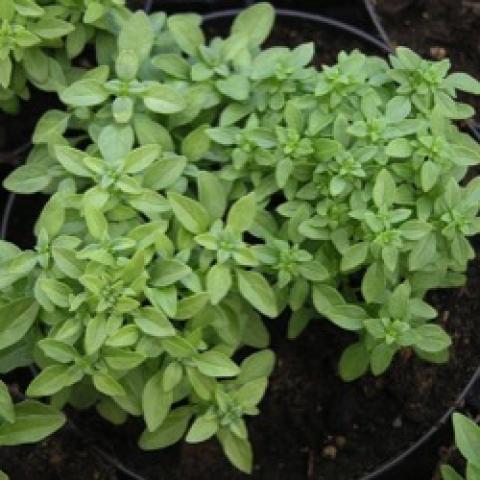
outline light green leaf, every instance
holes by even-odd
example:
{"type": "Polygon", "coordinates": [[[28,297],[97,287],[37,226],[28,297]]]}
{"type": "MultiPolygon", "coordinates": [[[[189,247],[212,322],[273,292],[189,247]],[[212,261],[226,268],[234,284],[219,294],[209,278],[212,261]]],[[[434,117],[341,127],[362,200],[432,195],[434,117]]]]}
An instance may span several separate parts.
{"type": "Polygon", "coordinates": [[[228,430],[224,428],[218,432],[218,437],[225,454],[232,464],[241,471],[248,474],[252,473],[253,463],[253,454],[251,446],[248,440],[242,439],[238,437],[228,430]]]}
{"type": "Polygon", "coordinates": [[[174,213],[179,222],[189,231],[196,234],[202,233],[206,231],[210,222],[210,218],[207,210],[199,203],[189,198],[174,192],[169,192],[168,197],[174,213]]]}
{"type": "Polygon", "coordinates": [[[147,91],[143,98],[146,107],[153,112],[163,114],[172,114],[177,113],[185,109],[187,105],[183,96],[171,87],[161,84],[156,84],[147,91]]]}
{"type": "Polygon", "coordinates": [[[255,193],[250,193],[236,201],[230,209],[227,218],[227,226],[233,230],[239,232],[247,231],[253,225],[257,211],[257,206],[255,198],[255,193]]]}
{"type": "Polygon", "coordinates": [[[275,17],[275,13],[274,9],[270,3],[263,2],[252,6],[242,11],[235,20],[231,30],[233,34],[245,35],[249,40],[250,46],[259,46],[266,40],[270,33],[274,23],[275,17]]]}
{"type": "Polygon", "coordinates": [[[45,438],[63,426],[66,420],[65,416],[54,408],[36,401],[27,400],[15,405],[15,422],[12,424],[6,423],[0,426],[0,445],[5,446],[9,446],[27,443],[35,443],[45,438]]]}
{"type": "Polygon", "coordinates": [[[151,377],[145,386],[142,397],[142,401],[144,416],[148,429],[151,433],[159,428],[167,417],[173,401],[173,395],[171,391],[167,392],[163,389],[163,378],[164,372],[161,370],[151,377]]]}
{"type": "Polygon", "coordinates": [[[239,270],[237,270],[238,287],[241,295],[259,311],[268,317],[273,318],[277,316],[278,310],[277,300],[274,291],[262,274],[254,271],[239,270]]]}
{"type": "Polygon", "coordinates": [[[21,298],[11,302],[0,308],[0,350],[14,344],[24,337],[33,324],[37,316],[39,309],[38,303],[33,298],[21,298]]]}
{"type": "Polygon", "coordinates": [[[144,450],[155,450],[165,448],[179,441],[186,432],[192,413],[191,407],[187,406],[182,406],[170,412],[160,427],[153,432],[145,431],[141,436],[139,440],[139,446],[144,450]]]}
{"type": "Polygon", "coordinates": [[[219,351],[211,350],[201,354],[196,358],[195,362],[200,372],[210,377],[232,377],[237,375],[240,371],[239,367],[228,357],[219,351]]]}
{"type": "Polygon", "coordinates": [[[462,454],[467,461],[480,468],[480,427],[465,416],[458,413],[454,413],[453,418],[455,437],[455,443],[462,454]]]}
{"type": "Polygon", "coordinates": [[[146,334],[155,337],[166,337],[175,335],[175,329],[168,319],[161,311],[151,307],[144,307],[135,315],[134,320],[139,329],[146,334]]]}
{"type": "Polygon", "coordinates": [[[6,384],[0,380],[0,418],[8,422],[9,423],[13,423],[15,420],[15,415],[13,402],[10,395],[8,388],[6,384]]]}
{"type": "Polygon", "coordinates": [[[217,305],[227,294],[230,290],[232,285],[232,276],[230,268],[224,264],[216,264],[209,269],[206,279],[207,290],[210,296],[211,302],[213,305],[217,305]]]}

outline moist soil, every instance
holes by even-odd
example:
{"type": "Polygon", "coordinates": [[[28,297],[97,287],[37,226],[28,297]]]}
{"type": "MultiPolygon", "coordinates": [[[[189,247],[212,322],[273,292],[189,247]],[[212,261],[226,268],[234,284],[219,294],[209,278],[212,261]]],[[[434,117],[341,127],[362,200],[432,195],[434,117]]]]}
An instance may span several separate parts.
{"type": "MultiPolygon", "coordinates": [[[[419,438],[452,406],[480,362],[480,331],[476,326],[480,313],[480,298],[474,295],[480,290],[480,258],[469,266],[467,286],[461,289],[432,292],[429,300],[438,308],[440,321],[453,337],[453,345],[450,362],[445,365],[433,365],[421,362],[407,351],[399,356],[387,374],[377,379],[369,376],[347,385],[338,378],[337,366],[340,353],[354,338],[323,320],[315,321],[295,342],[285,339],[286,318],[266,322],[272,334],[272,347],[277,355],[277,367],[271,379],[268,392],[261,406],[261,415],[249,420],[249,431],[255,454],[254,480],[357,480],[409,446],[419,438]]],[[[193,446],[182,443],[159,452],[141,452],[134,443],[141,430],[141,422],[131,419],[122,427],[112,427],[94,412],[68,412],[80,431],[67,427],[39,445],[0,448],[0,467],[10,474],[12,480],[118,480],[127,478],[97,452],[95,445],[148,480],[238,480],[249,478],[234,470],[224,458],[217,443],[213,441],[193,446]]],[[[314,29],[308,24],[281,21],[269,43],[294,46],[306,40],[314,40],[317,45],[317,64],[334,62],[338,50],[360,48],[368,53],[377,53],[361,42],[339,34],[333,30],[314,29]]],[[[25,246],[31,245],[31,231],[33,220],[42,202],[41,198],[21,197],[16,201],[9,230],[9,238],[25,246]]],[[[420,463],[415,465],[415,479],[428,480],[431,475],[419,473],[432,471],[435,458],[425,458],[425,471],[420,463]]],[[[2,192],[0,202],[4,204],[6,197],[2,192]]],[[[480,247],[477,239],[476,250],[480,247]]]]}

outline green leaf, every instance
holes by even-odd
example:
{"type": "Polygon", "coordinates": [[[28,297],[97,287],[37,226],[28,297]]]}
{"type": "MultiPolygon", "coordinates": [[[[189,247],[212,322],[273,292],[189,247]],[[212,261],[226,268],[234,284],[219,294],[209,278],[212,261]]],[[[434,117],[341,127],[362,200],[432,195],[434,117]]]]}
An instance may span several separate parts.
{"type": "Polygon", "coordinates": [[[181,55],[172,53],[163,53],[156,56],[152,59],[152,65],[153,65],[169,75],[179,79],[187,80],[189,76],[190,70],[190,65],[181,55]]]}
{"type": "Polygon", "coordinates": [[[394,346],[383,343],[381,343],[374,348],[371,354],[370,364],[371,364],[372,373],[377,376],[383,374],[387,370],[391,363],[394,355],[396,353],[396,349],[394,346]]]}
{"type": "Polygon", "coordinates": [[[136,149],[128,153],[124,160],[124,168],[126,173],[135,174],[143,171],[157,159],[161,151],[160,147],[157,145],[146,145],[136,149]]]}
{"type": "Polygon", "coordinates": [[[360,307],[356,305],[346,305],[334,305],[327,309],[324,314],[327,318],[338,326],[346,330],[357,331],[363,329],[363,321],[368,317],[365,311],[360,307]]]}
{"type": "Polygon", "coordinates": [[[259,311],[268,317],[273,318],[278,315],[278,307],[275,293],[263,275],[254,271],[239,270],[237,270],[238,287],[241,295],[259,311]]]}
{"type": "Polygon", "coordinates": [[[439,166],[432,161],[428,160],[423,163],[421,170],[421,183],[422,189],[426,192],[430,191],[434,186],[437,182],[440,172],[439,166]]]}
{"type": "Polygon", "coordinates": [[[197,354],[197,349],[187,340],[178,336],[169,338],[169,337],[163,339],[162,344],[168,354],[174,358],[189,358],[197,354]]]}
{"type": "Polygon", "coordinates": [[[48,171],[45,171],[45,165],[38,163],[28,163],[18,167],[9,174],[3,182],[3,186],[8,190],[16,193],[25,194],[30,194],[40,192],[46,188],[50,183],[52,179],[48,171]]]}
{"type": "Polygon", "coordinates": [[[415,346],[420,349],[426,352],[431,353],[439,352],[444,350],[451,346],[452,342],[449,336],[440,326],[433,324],[425,324],[415,329],[415,333],[418,337],[415,346]]]}
{"type": "Polygon", "coordinates": [[[170,155],[165,155],[145,170],[144,175],[144,185],[149,188],[156,190],[162,190],[171,186],[180,179],[186,167],[187,163],[186,158],[172,154],[170,155]]]}
{"type": "MultiPolygon", "coordinates": [[[[18,280],[25,277],[33,270],[37,263],[37,257],[32,251],[18,252],[14,257],[8,258],[4,261],[0,263],[0,288],[4,288],[13,284],[18,280]]],[[[1,318],[0,320],[0,335],[1,333],[1,318]]]]}
{"type": "Polygon", "coordinates": [[[459,72],[455,72],[448,76],[444,83],[456,89],[476,95],[480,95],[480,82],[468,74],[459,72]]]}
{"type": "Polygon", "coordinates": [[[151,284],[156,287],[165,287],[173,284],[181,280],[190,274],[192,271],[190,267],[179,260],[171,259],[172,260],[167,259],[161,260],[155,263],[150,275],[151,279],[151,284]]]}
{"type": "Polygon", "coordinates": [[[168,197],[174,213],[179,222],[183,225],[184,228],[193,233],[198,234],[206,231],[210,222],[210,217],[207,210],[199,203],[189,198],[174,192],[169,192],[168,197]]]}
{"type": "Polygon", "coordinates": [[[237,383],[244,384],[260,378],[265,378],[270,376],[273,371],[275,364],[275,354],[270,350],[266,349],[252,354],[243,360],[240,366],[240,372],[236,380],[237,383]]]}
{"type": "Polygon", "coordinates": [[[66,420],[65,416],[54,408],[36,401],[26,400],[15,405],[15,422],[11,424],[7,423],[0,425],[0,445],[5,446],[9,446],[27,443],[35,443],[50,435],[63,426],[66,420]]]}
{"type": "Polygon", "coordinates": [[[330,274],[328,270],[320,261],[316,260],[311,261],[300,264],[298,269],[300,274],[306,279],[312,282],[320,282],[324,281],[329,278],[330,274]]]}
{"type": "Polygon", "coordinates": [[[147,91],[143,98],[146,107],[153,112],[163,114],[172,114],[177,113],[185,109],[187,105],[183,96],[171,87],[161,84],[156,84],[147,91]]]}
{"type": "Polygon", "coordinates": [[[236,18],[233,24],[231,31],[234,34],[238,34],[246,36],[248,38],[250,46],[259,46],[267,39],[272,29],[275,18],[275,11],[271,4],[266,2],[256,4],[242,11],[236,18]]]}
{"type": "Polygon", "coordinates": [[[237,74],[233,74],[225,79],[219,80],[216,83],[217,88],[221,93],[230,98],[237,101],[244,101],[248,99],[250,92],[250,83],[247,77],[243,75],[237,74]]]}
{"type": "Polygon", "coordinates": [[[389,100],[386,106],[386,117],[389,122],[393,123],[397,123],[406,118],[410,114],[412,106],[410,101],[408,97],[404,96],[396,96],[389,100]]]}
{"type": "Polygon", "coordinates": [[[101,315],[98,315],[94,317],[89,319],[85,331],[84,344],[86,353],[90,355],[98,351],[105,341],[108,335],[107,329],[107,325],[105,317],[101,315]]]}
{"type": "Polygon", "coordinates": [[[67,22],[60,19],[46,16],[45,16],[37,22],[30,24],[29,28],[32,33],[44,39],[49,40],[54,40],[66,35],[74,30],[74,26],[67,22]]]}
{"type": "Polygon", "coordinates": [[[9,21],[13,19],[16,12],[15,11],[15,4],[14,0],[3,0],[0,4],[0,19],[9,21]]]}
{"type": "Polygon", "coordinates": [[[70,363],[74,361],[79,358],[79,355],[73,346],[58,340],[50,338],[46,338],[39,341],[38,345],[46,356],[60,363],[70,363]]]}
{"type": "Polygon", "coordinates": [[[389,143],[386,147],[386,153],[389,157],[396,158],[406,158],[410,157],[413,151],[412,147],[410,143],[407,139],[403,138],[396,138],[389,143]]]}
{"type": "Polygon", "coordinates": [[[34,131],[32,140],[34,144],[43,143],[50,143],[58,140],[65,132],[68,126],[68,123],[71,115],[69,113],[58,110],[49,110],[41,117],[36,126],[34,131]]]}
{"type": "Polygon", "coordinates": [[[101,104],[106,101],[109,96],[109,94],[100,82],[94,79],[87,78],[78,81],[61,91],[59,95],[63,103],[75,107],[89,107],[101,104]]]}
{"type": "Polygon", "coordinates": [[[195,15],[183,15],[173,15],[168,18],[168,27],[175,41],[182,50],[189,55],[195,56],[199,47],[205,44],[205,37],[199,25],[201,20],[199,16],[195,15]]]}
{"type": "Polygon", "coordinates": [[[0,308],[0,350],[14,344],[24,337],[33,324],[37,316],[39,309],[38,303],[33,298],[21,298],[7,304],[0,308]]]}
{"type": "Polygon", "coordinates": [[[480,427],[471,420],[464,416],[458,413],[453,413],[453,421],[455,436],[455,441],[456,445],[466,460],[476,466],[480,468],[480,427]]]}
{"type": "Polygon", "coordinates": [[[227,226],[233,230],[239,232],[243,232],[249,230],[253,223],[257,212],[257,206],[255,198],[255,193],[250,193],[236,201],[230,209],[227,218],[227,226]]]}
{"type": "Polygon", "coordinates": [[[209,301],[210,297],[208,293],[204,292],[200,292],[181,299],[177,305],[177,310],[174,317],[175,319],[184,320],[190,319],[199,313],[205,308],[209,301]]]}
{"type": "Polygon", "coordinates": [[[205,171],[201,171],[197,177],[199,201],[208,211],[212,219],[215,219],[223,217],[227,204],[227,197],[224,186],[217,176],[213,173],[205,171]]]}
{"type": "Polygon", "coordinates": [[[339,365],[339,373],[343,381],[350,382],[356,380],[365,374],[368,369],[370,360],[368,352],[365,346],[362,342],[358,342],[347,347],[342,354],[339,365]]]}
{"type": "Polygon", "coordinates": [[[238,390],[233,393],[233,395],[240,406],[244,409],[248,409],[256,407],[260,402],[264,396],[268,385],[268,381],[267,378],[263,377],[248,382],[242,385],[238,390]]]}
{"type": "Polygon", "coordinates": [[[385,294],[386,282],[384,268],[382,264],[377,261],[369,266],[363,278],[361,286],[362,295],[368,303],[382,303],[385,294]]]}
{"type": "Polygon", "coordinates": [[[383,206],[388,206],[392,204],[395,197],[396,191],[396,187],[395,182],[391,174],[384,168],[377,176],[374,186],[373,191],[373,198],[375,205],[379,208],[383,206]]]}
{"type": "Polygon", "coordinates": [[[184,374],[184,370],[183,366],[179,363],[175,361],[173,361],[166,367],[164,372],[162,384],[163,389],[166,393],[172,390],[179,384],[182,379],[184,374]]]}
{"type": "Polygon", "coordinates": [[[232,377],[237,375],[240,371],[239,367],[227,356],[219,351],[211,350],[201,354],[196,358],[195,362],[201,373],[210,377],[232,377]]]}
{"type": "Polygon", "coordinates": [[[96,372],[93,376],[93,382],[96,389],[100,392],[108,396],[113,397],[121,397],[126,395],[125,389],[123,387],[118,381],[109,374],[105,372],[96,372]]]}
{"type": "Polygon", "coordinates": [[[199,443],[207,440],[217,433],[218,427],[218,422],[215,418],[211,418],[207,415],[202,415],[204,416],[197,417],[190,429],[186,437],[186,441],[189,443],[199,443]]]}
{"type": "Polygon", "coordinates": [[[415,271],[422,270],[425,266],[434,261],[436,254],[436,238],[435,233],[430,233],[417,242],[411,252],[408,258],[408,265],[410,271],[415,271]]]}
{"type": "Polygon", "coordinates": [[[363,263],[364,263],[367,257],[369,250],[369,244],[366,242],[361,242],[351,246],[342,252],[341,269],[343,272],[355,269],[363,263]]]}
{"type": "Polygon", "coordinates": [[[345,301],[342,296],[338,291],[338,290],[328,285],[314,285],[312,290],[313,296],[313,303],[316,309],[319,313],[323,315],[332,307],[345,304],[345,301]]]}
{"type": "Polygon", "coordinates": [[[125,50],[129,50],[134,52],[138,59],[143,60],[149,56],[154,40],[154,33],[150,19],[143,11],[138,10],[124,23],[118,36],[118,46],[120,51],[125,50]]]}
{"type": "Polygon", "coordinates": [[[61,365],[52,365],[41,371],[30,384],[26,392],[28,396],[35,397],[40,397],[53,395],[64,388],[72,385],[80,381],[84,374],[82,370],[77,366],[61,365]]]}
{"type": "Polygon", "coordinates": [[[160,427],[153,432],[145,431],[141,436],[139,440],[139,446],[144,450],[155,450],[165,448],[178,442],[183,436],[188,428],[188,424],[192,415],[192,410],[190,406],[182,406],[170,412],[160,427]]]}
{"type": "Polygon", "coordinates": [[[462,476],[461,476],[451,467],[447,465],[442,465],[440,468],[441,475],[443,480],[464,480],[462,476]]]}
{"type": "Polygon", "coordinates": [[[171,391],[167,392],[163,389],[163,378],[164,372],[161,370],[151,377],[145,386],[142,396],[142,401],[144,416],[148,429],[151,433],[159,428],[167,417],[173,401],[173,395],[171,391]]]}
{"type": "Polygon", "coordinates": [[[8,423],[12,423],[15,421],[15,417],[14,406],[7,386],[0,379],[0,418],[8,422],[8,423]]]}
{"type": "Polygon", "coordinates": [[[163,338],[164,337],[175,336],[175,329],[166,316],[160,311],[152,307],[144,307],[135,315],[134,319],[135,323],[141,331],[150,336],[163,338]]]}
{"type": "Polygon", "coordinates": [[[97,143],[103,158],[112,164],[118,164],[122,158],[127,163],[128,155],[132,155],[131,151],[134,144],[134,137],[132,128],[128,125],[124,126],[116,125],[109,125],[102,129],[98,138],[97,143]]]}
{"type": "Polygon", "coordinates": [[[210,296],[210,300],[213,305],[217,305],[227,294],[230,290],[232,286],[232,276],[230,268],[224,264],[216,264],[210,268],[207,274],[206,281],[207,290],[210,296]]]}
{"type": "Polygon", "coordinates": [[[252,473],[253,463],[253,454],[251,446],[248,440],[239,438],[228,430],[224,428],[218,432],[218,437],[225,454],[232,464],[241,471],[248,474],[252,473]]]}

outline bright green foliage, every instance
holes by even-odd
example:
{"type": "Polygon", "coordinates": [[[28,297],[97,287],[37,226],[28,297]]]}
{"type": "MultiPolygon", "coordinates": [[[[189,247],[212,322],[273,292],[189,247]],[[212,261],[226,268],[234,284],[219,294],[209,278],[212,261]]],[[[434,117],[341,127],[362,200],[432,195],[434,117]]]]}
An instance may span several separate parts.
{"type": "MultiPolygon", "coordinates": [[[[466,469],[466,480],[476,480],[480,474],[480,427],[467,417],[456,412],[453,416],[453,421],[455,436],[455,443],[460,452],[467,462],[466,469]]],[[[463,480],[463,477],[456,472],[453,468],[444,464],[441,468],[441,472],[443,480],[463,480]]]]}
{"type": "Polygon", "coordinates": [[[32,84],[39,89],[47,91],[58,91],[64,88],[77,73],[70,63],[70,59],[79,55],[89,41],[96,41],[99,55],[105,56],[104,51],[110,48],[112,35],[130,14],[124,6],[124,0],[110,0],[106,2],[79,0],[40,1],[34,0],[1,0],[0,5],[0,108],[12,113],[18,109],[18,98],[29,99],[28,83],[32,84]]]}
{"type": "Polygon", "coordinates": [[[314,44],[260,50],[273,24],[273,9],[268,4],[258,3],[236,18],[229,38],[206,40],[197,15],[132,14],[117,22],[118,36],[105,41],[102,28],[109,17],[122,18],[122,5],[108,4],[113,10],[103,10],[90,1],[85,17],[69,17],[77,29],[97,27],[99,67],[72,75],[58,93],[67,110],[50,110],[40,119],[33,137],[34,147],[27,161],[7,178],[4,186],[18,193],[44,192],[49,198],[35,226],[36,246],[27,252],[3,241],[0,251],[0,372],[35,362],[42,370],[26,390],[30,397],[52,396],[56,406],[92,407],[115,424],[125,422],[127,414],[144,417],[146,427],[139,444],[144,449],[163,448],[185,437],[192,444],[216,436],[231,462],[246,473],[252,469],[252,453],[243,416],[257,414],[274,361],[262,316],[274,318],[287,311],[291,316],[288,335],[296,338],[312,320],[322,317],[359,337],[342,355],[339,371],[348,382],[370,371],[382,375],[400,349],[413,349],[423,360],[446,361],[451,339],[434,321],[437,312],[423,299],[431,288],[460,286],[473,251],[466,238],[479,232],[480,181],[461,182],[469,167],[480,162],[480,147],[451,121],[471,115],[471,108],[455,101],[457,90],[479,93],[479,83],[465,74],[448,74],[448,62],[431,63],[400,47],[388,62],[356,52],[339,54],[338,64],[318,70],[308,66],[314,54],[314,44]],[[261,350],[237,365],[235,354],[245,345],[261,350]]]}

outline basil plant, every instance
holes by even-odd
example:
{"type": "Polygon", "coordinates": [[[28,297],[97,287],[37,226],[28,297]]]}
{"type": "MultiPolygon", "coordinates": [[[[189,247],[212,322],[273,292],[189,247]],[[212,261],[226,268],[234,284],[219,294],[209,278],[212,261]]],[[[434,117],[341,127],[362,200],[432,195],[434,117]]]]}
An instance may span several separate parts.
{"type": "Polygon", "coordinates": [[[19,108],[18,99],[29,100],[29,83],[41,90],[54,92],[66,86],[71,78],[76,75],[76,69],[71,65],[71,60],[83,52],[87,43],[91,41],[96,41],[99,55],[105,56],[120,26],[131,14],[123,5],[123,0],[112,0],[108,2],[95,2],[62,0],[58,1],[24,0],[3,0],[0,4],[0,108],[11,113],[16,112],[19,108]]]}
{"type": "MultiPolygon", "coordinates": [[[[35,364],[39,371],[26,390],[27,398],[49,397],[52,409],[95,407],[102,416],[119,425],[130,415],[142,418],[146,426],[138,445],[147,450],[167,447],[184,437],[193,444],[216,436],[230,461],[242,471],[251,472],[253,463],[245,417],[256,415],[275,361],[264,320],[290,315],[288,336],[297,337],[311,321],[329,321],[356,335],[357,340],[343,352],[338,372],[348,382],[368,372],[383,374],[399,350],[412,349],[425,361],[446,361],[451,338],[435,321],[437,314],[424,298],[430,289],[461,285],[473,250],[466,238],[479,232],[480,181],[462,182],[468,168],[480,162],[480,147],[453,122],[471,116],[474,110],[456,100],[457,90],[480,94],[480,84],[466,74],[448,74],[449,63],[426,61],[402,47],[388,61],[356,52],[338,54],[338,64],[317,70],[309,65],[314,55],[314,44],[260,49],[274,23],[274,9],[266,3],[255,4],[235,18],[229,37],[207,40],[197,14],[124,14],[123,5],[114,1],[105,5],[89,1],[82,21],[70,12],[64,19],[82,31],[81,22],[98,26],[97,67],[70,75],[57,91],[64,108],[46,112],[38,122],[27,161],[8,176],[4,187],[19,194],[44,193],[45,205],[35,224],[35,246],[25,251],[3,240],[0,246],[0,372],[35,364]],[[114,18],[122,18],[113,29],[100,30],[114,18]],[[241,348],[256,349],[245,358],[241,348]]],[[[0,431],[13,429],[15,424],[9,410],[0,431]]],[[[68,2],[68,12],[82,6],[68,2]]],[[[27,432],[21,441],[36,441],[27,432]]]]}

